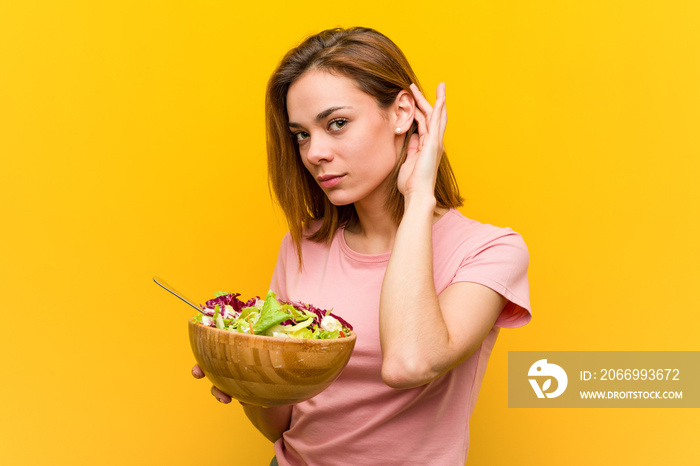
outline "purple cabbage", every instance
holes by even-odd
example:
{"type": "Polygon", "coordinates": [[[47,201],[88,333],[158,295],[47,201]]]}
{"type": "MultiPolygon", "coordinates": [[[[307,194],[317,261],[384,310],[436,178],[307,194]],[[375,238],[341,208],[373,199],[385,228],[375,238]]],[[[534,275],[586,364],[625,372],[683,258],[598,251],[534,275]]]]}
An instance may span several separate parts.
{"type": "MultiPolygon", "coordinates": [[[[240,293],[230,293],[225,295],[224,295],[208,300],[204,306],[200,306],[205,312],[209,316],[207,309],[213,309],[218,304],[222,312],[225,305],[230,305],[238,315],[242,309],[253,306],[259,297],[252,298],[245,302],[239,299],[240,293]]],[[[213,310],[210,315],[213,316],[213,310]]]]}
{"type": "MultiPolygon", "coordinates": [[[[296,301],[282,301],[278,301],[283,304],[289,304],[300,310],[307,310],[311,312],[317,316],[314,319],[314,324],[320,326],[322,318],[327,314],[327,311],[316,307],[311,304],[304,303],[296,301]]],[[[337,319],[342,325],[350,330],[353,330],[353,327],[346,321],[340,317],[336,315],[331,312],[327,315],[329,315],[337,319]]],[[[293,325],[294,321],[290,319],[282,323],[282,325],[293,325]]]]}
{"type": "MultiPolygon", "coordinates": [[[[259,297],[252,298],[245,302],[239,299],[240,293],[230,293],[208,300],[204,306],[200,306],[206,315],[213,316],[214,314],[213,308],[218,304],[222,311],[226,305],[231,305],[238,316],[243,308],[254,306],[259,297]]],[[[320,326],[322,318],[327,315],[327,311],[316,307],[311,304],[304,303],[296,301],[287,301],[277,300],[282,304],[289,304],[300,310],[307,310],[315,314],[314,324],[320,326]]],[[[336,315],[330,312],[330,315],[338,320],[342,325],[350,330],[354,329],[347,321],[336,315]]],[[[292,318],[282,322],[282,325],[293,325],[296,323],[292,318]]]]}

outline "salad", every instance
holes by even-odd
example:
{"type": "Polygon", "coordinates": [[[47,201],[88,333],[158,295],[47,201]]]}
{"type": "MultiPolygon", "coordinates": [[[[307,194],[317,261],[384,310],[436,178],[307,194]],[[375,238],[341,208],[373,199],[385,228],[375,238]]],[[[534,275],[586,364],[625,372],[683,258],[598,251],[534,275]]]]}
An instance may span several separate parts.
{"type": "Polygon", "coordinates": [[[330,339],[348,336],[352,330],[352,326],[340,317],[332,314],[330,310],[322,310],[312,305],[294,301],[288,302],[276,300],[274,291],[269,290],[264,300],[253,298],[245,302],[239,299],[240,294],[218,292],[214,294],[215,298],[207,301],[201,312],[194,317],[195,322],[224,330],[243,333],[276,337],[318,339],[330,339]]]}

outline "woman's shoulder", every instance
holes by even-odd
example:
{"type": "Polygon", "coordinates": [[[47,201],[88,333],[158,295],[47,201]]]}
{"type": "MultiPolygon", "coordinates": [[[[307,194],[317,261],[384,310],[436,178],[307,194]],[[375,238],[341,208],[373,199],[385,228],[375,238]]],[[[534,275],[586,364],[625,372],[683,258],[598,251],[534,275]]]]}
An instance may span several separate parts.
{"type": "Polygon", "coordinates": [[[454,208],[450,209],[438,220],[437,225],[444,223],[447,228],[442,228],[447,231],[463,231],[481,235],[518,234],[510,227],[502,227],[487,223],[468,217],[458,210],[454,208]]]}
{"type": "MultiPolygon", "coordinates": [[[[322,219],[317,219],[309,222],[304,225],[301,232],[301,239],[302,245],[306,242],[310,241],[309,238],[315,234],[322,226],[322,219]]],[[[282,245],[289,245],[293,244],[293,239],[292,232],[288,230],[284,235],[282,239],[282,245]]]]}
{"type": "Polygon", "coordinates": [[[304,225],[303,232],[303,237],[306,238],[311,236],[317,232],[321,228],[323,223],[323,219],[315,219],[308,222],[304,225]]]}
{"type": "MultiPolygon", "coordinates": [[[[299,243],[302,255],[306,261],[307,256],[311,254],[315,254],[328,249],[329,242],[315,240],[311,237],[322,227],[322,219],[317,220],[313,220],[304,225],[299,243]]],[[[281,241],[281,249],[283,253],[297,257],[298,253],[297,246],[292,235],[291,231],[287,231],[281,241]]]]}
{"type": "Polygon", "coordinates": [[[510,227],[502,227],[479,221],[466,216],[458,210],[453,208],[443,215],[437,223],[434,232],[435,239],[441,243],[462,244],[468,245],[472,248],[480,248],[495,243],[508,243],[521,248],[527,249],[524,241],[521,235],[510,227]]]}

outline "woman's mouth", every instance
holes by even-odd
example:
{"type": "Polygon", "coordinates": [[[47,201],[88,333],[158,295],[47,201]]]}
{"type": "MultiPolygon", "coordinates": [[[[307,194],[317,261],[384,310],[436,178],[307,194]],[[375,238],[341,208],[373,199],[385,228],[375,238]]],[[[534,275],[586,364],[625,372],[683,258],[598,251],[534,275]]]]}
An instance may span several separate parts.
{"type": "Polygon", "coordinates": [[[335,186],[343,179],[345,175],[324,175],[317,177],[317,181],[322,188],[327,189],[335,186]]]}

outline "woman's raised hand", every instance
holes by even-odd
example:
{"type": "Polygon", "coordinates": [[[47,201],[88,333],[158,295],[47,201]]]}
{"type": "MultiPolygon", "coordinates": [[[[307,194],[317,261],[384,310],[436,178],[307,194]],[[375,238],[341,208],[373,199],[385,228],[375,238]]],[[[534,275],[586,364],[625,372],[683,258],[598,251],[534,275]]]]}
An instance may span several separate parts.
{"type": "Polygon", "coordinates": [[[418,134],[413,134],[409,143],[406,160],[400,170],[398,178],[398,189],[403,194],[407,201],[414,196],[434,196],[434,192],[438,168],[444,150],[443,139],[447,121],[445,90],[445,83],[440,83],[437,88],[437,95],[434,109],[428,102],[414,83],[410,87],[417,105],[414,118],[418,124],[418,134]]]}

